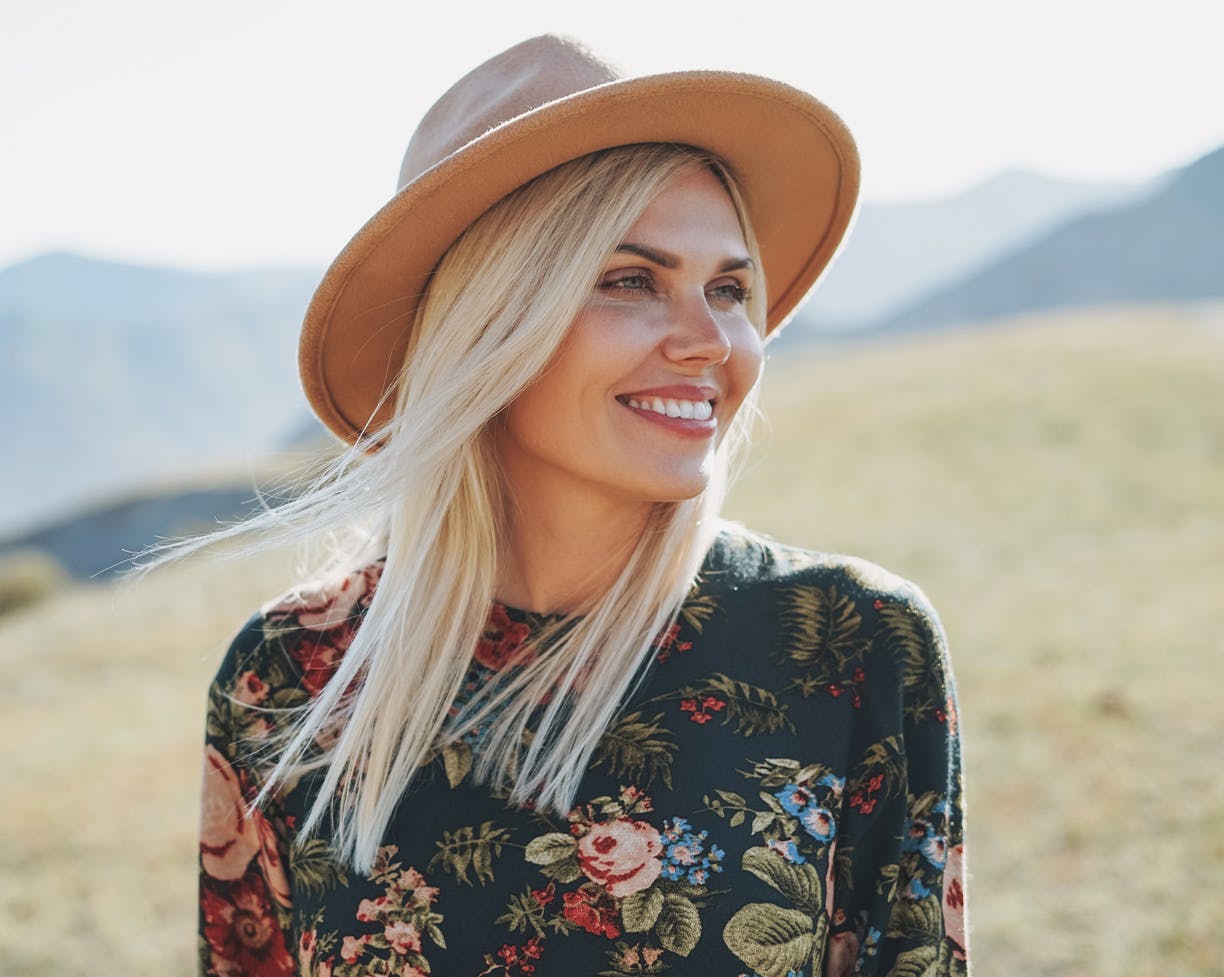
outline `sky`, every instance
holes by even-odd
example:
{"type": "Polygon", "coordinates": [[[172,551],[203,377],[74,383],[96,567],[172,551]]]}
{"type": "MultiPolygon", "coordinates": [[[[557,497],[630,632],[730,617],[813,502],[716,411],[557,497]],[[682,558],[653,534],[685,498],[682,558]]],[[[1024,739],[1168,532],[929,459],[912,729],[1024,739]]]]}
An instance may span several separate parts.
{"type": "Polygon", "coordinates": [[[870,201],[920,200],[954,194],[1008,169],[1026,169],[1060,178],[1114,182],[1145,180],[1224,145],[1224,59],[1219,54],[1218,0],[1028,0],[1024,2],[753,0],[637,4],[542,0],[502,3],[279,0],[41,0],[6,11],[0,51],[0,267],[48,250],[70,250],[120,260],[211,269],[286,263],[324,265],[393,192],[399,161],[415,123],[436,97],[468,69],[522,39],[547,30],[573,34],[634,73],[707,67],[764,73],[810,91],[842,115],[856,136],[863,160],[863,199],[870,201]]]}

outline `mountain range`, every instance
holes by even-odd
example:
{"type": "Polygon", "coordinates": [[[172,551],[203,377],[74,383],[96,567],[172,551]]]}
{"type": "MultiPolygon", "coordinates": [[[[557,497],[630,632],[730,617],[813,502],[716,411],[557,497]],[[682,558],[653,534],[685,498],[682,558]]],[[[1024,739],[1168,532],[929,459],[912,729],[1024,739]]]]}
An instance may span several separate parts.
{"type": "MultiPolygon", "coordinates": [[[[297,330],[320,268],[267,268],[215,273],[130,265],[69,254],[42,255],[0,271],[0,409],[10,421],[2,437],[16,463],[0,482],[0,538],[22,536],[81,506],[140,492],[164,478],[185,481],[219,466],[242,470],[290,441],[316,431],[298,387],[294,357],[297,330]]],[[[775,348],[852,331],[854,335],[985,321],[1041,308],[1224,297],[1224,155],[1223,149],[1146,184],[1125,186],[1067,183],[1021,173],[1009,173],[955,197],[926,203],[865,206],[837,262],[775,348]]]]}

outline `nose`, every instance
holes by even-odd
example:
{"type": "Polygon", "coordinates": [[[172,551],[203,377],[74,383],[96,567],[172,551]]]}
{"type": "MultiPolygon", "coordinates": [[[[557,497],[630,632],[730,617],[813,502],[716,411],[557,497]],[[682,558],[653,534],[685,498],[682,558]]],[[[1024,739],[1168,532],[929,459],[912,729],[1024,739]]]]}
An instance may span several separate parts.
{"type": "Polygon", "coordinates": [[[702,291],[698,296],[687,296],[684,301],[675,303],[663,345],[663,353],[673,361],[679,363],[721,364],[730,357],[732,346],[728,333],[709,304],[707,297],[702,291]]]}

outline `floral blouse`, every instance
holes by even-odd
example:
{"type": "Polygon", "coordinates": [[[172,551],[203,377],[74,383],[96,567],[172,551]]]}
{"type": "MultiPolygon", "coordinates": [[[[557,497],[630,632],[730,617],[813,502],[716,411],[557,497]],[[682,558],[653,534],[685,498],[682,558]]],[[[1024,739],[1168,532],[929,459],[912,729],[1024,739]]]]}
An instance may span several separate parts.
{"type": "MultiPolygon", "coordinates": [[[[471,778],[473,737],[446,748],[417,779],[401,802],[372,871],[363,875],[336,861],[324,838],[297,839],[295,831],[309,805],[307,779],[247,818],[243,813],[261,778],[249,746],[270,732],[275,709],[300,705],[323,688],[352,639],[380,576],[380,563],[316,589],[296,591],[254,617],[233,642],[209,694],[200,852],[200,973],[220,977],[421,977],[626,977],[647,974],[783,977],[861,974],[911,977],[967,974],[961,768],[955,690],[936,614],[916,587],[862,560],[813,554],[726,531],[717,539],[675,625],[658,638],[655,659],[594,753],[575,807],[563,818],[514,806],[471,778]]],[[[544,619],[495,603],[472,661],[465,696],[503,667],[544,619]]]]}

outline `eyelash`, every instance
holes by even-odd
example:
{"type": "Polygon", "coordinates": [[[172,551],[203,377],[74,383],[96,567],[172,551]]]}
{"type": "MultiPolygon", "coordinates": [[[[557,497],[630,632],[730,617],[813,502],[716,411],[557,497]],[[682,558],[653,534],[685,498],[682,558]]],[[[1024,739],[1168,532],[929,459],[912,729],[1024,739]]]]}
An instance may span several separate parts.
{"type": "MultiPolygon", "coordinates": [[[[653,276],[641,271],[636,271],[613,278],[605,278],[600,284],[600,289],[605,291],[618,290],[632,293],[653,292],[655,288],[655,282],[653,276]],[[645,283],[645,287],[626,287],[625,282],[638,281],[645,283]]],[[[715,287],[714,291],[719,292],[725,289],[730,291],[724,296],[737,304],[745,304],[752,294],[749,289],[733,281],[721,284],[715,287]]]]}

